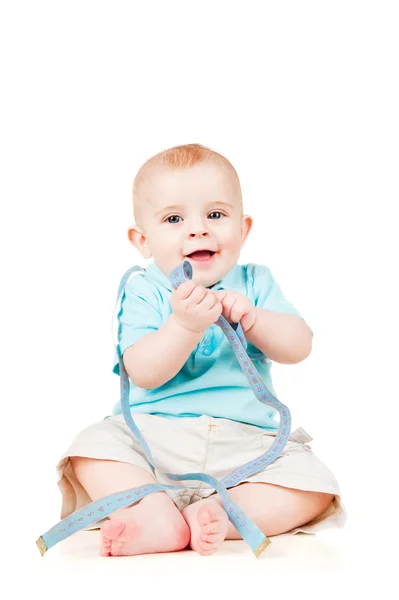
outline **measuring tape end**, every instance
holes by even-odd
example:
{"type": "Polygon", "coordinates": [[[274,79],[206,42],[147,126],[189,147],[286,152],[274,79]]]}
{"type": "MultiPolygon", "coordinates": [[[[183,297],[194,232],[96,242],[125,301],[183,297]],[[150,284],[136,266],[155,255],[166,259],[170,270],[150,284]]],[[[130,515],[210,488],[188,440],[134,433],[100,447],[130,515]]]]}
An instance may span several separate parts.
{"type": "Polygon", "coordinates": [[[271,544],[271,542],[269,538],[265,537],[265,538],[253,552],[256,558],[259,558],[268,548],[271,544]]]}
{"type": "Polygon", "coordinates": [[[41,536],[37,539],[36,543],[42,556],[46,553],[47,549],[48,549],[42,537],[41,536]]]}

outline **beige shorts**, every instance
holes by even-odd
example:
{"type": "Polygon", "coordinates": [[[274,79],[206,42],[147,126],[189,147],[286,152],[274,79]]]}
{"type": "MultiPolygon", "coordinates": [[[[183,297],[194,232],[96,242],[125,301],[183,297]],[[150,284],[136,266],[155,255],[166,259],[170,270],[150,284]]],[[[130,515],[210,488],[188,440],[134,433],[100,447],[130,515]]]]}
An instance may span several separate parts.
{"type": "MultiPolygon", "coordinates": [[[[190,480],[177,482],[169,479],[163,473],[181,474],[199,472],[208,474],[220,480],[231,472],[234,468],[257,458],[271,447],[275,436],[258,427],[221,418],[214,418],[206,415],[196,418],[170,419],[150,414],[133,414],[134,421],[142,433],[151,451],[156,469],[157,483],[184,486],[180,488],[165,490],[179,510],[192,503],[207,497],[216,491],[207,482],[190,480]]],[[[338,483],[333,474],[314,454],[309,443],[313,438],[300,427],[291,434],[281,454],[262,471],[239,482],[263,482],[296,489],[315,491],[335,494],[332,503],[322,514],[308,523],[285,533],[291,535],[301,532],[312,534],[327,528],[342,528],[347,518],[338,483]]],[[[106,418],[89,426],[78,433],[57,464],[58,485],[62,495],[61,520],[92,501],[75,476],[69,457],[78,456],[119,461],[134,464],[153,474],[143,451],[121,415],[106,418]]],[[[87,529],[99,528],[104,519],[87,529]]]]}

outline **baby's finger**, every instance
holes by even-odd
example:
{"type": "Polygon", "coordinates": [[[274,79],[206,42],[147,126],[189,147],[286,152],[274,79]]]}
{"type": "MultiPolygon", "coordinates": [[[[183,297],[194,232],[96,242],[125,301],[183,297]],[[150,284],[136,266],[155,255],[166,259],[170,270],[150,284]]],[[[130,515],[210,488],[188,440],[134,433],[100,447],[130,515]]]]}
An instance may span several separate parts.
{"type": "Polygon", "coordinates": [[[236,301],[232,307],[230,314],[230,320],[233,322],[237,323],[240,321],[244,314],[248,312],[245,307],[240,301],[236,301]]]}
{"type": "Polygon", "coordinates": [[[215,303],[210,310],[211,313],[214,314],[214,322],[216,323],[217,318],[218,319],[222,312],[222,305],[217,299],[215,303]]]}
{"type": "Polygon", "coordinates": [[[199,307],[204,308],[210,309],[214,307],[217,303],[217,299],[215,298],[214,294],[206,292],[206,290],[204,290],[205,292],[202,298],[199,300],[198,305],[199,307]]]}
{"type": "Polygon", "coordinates": [[[225,317],[228,321],[232,321],[231,314],[232,309],[237,300],[237,299],[234,295],[230,295],[224,300],[223,305],[223,313],[225,317]]]}
{"type": "Polygon", "coordinates": [[[197,284],[195,288],[191,292],[187,300],[188,303],[193,304],[197,304],[197,305],[202,302],[205,297],[209,296],[206,289],[202,286],[197,284]]]}
{"type": "Polygon", "coordinates": [[[218,290],[214,292],[213,291],[214,295],[219,299],[217,300],[223,301],[223,300],[227,294],[227,291],[225,290],[218,290]]]}
{"type": "Polygon", "coordinates": [[[175,290],[179,298],[184,299],[188,298],[188,297],[195,288],[197,284],[192,280],[186,280],[175,290]]]}

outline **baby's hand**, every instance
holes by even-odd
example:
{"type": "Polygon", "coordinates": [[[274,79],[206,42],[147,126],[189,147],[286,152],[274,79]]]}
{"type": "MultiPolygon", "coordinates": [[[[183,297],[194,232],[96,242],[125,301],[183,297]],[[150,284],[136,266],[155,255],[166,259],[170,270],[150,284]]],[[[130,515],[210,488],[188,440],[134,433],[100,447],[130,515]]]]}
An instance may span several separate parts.
{"type": "Polygon", "coordinates": [[[214,292],[213,292],[222,303],[223,310],[222,311],[222,315],[229,323],[233,322],[236,323],[240,322],[242,329],[244,333],[250,329],[254,325],[256,318],[256,309],[250,299],[237,292],[226,290],[219,290],[214,292]]]}
{"type": "Polygon", "coordinates": [[[172,289],[171,304],[174,317],[178,324],[189,331],[202,333],[212,325],[219,317],[222,311],[221,297],[217,297],[215,292],[208,291],[202,285],[198,285],[192,280],[187,280],[176,289],[172,289]]]}

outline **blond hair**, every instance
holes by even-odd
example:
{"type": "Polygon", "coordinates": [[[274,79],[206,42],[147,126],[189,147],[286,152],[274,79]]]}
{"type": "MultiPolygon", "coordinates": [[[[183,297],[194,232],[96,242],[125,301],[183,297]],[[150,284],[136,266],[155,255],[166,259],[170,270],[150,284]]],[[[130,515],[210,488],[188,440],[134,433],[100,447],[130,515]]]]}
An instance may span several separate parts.
{"type": "Polygon", "coordinates": [[[134,179],[132,192],[133,200],[133,210],[136,223],[138,223],[139,211],[139,189],[141,185],[154,171],[158,166],[174,169],[187,169],[197,164],[209,161],[216,161],[226,166],[230,171],[238,187],[240,199],[241,201],[241,188],[239,178],[237,173],[230,161],[222,155],[215,151],[205,146],[198,144],[186,144],[170,148],[158,153],[150,158],[141,166],[134,179]]]}

